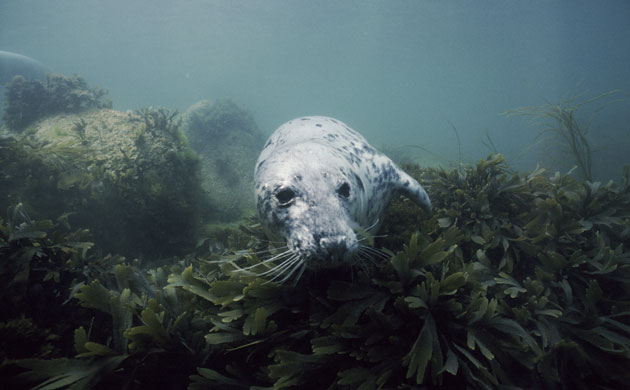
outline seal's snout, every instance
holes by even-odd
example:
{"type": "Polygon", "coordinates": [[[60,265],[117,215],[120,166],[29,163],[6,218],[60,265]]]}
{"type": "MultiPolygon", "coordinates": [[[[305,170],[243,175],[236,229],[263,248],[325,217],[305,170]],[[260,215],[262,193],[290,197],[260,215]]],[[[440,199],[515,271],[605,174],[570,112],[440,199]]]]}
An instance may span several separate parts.
{"type": "Polygon", "coordinates": [[[319,246],[322,251],[334,257],[343,257],[343,255],[348,249],[346,245],[347,238],[344,236],[336,236],[332,237],[324,237],[319,240],[319,246]]]}
{"type": "Polygon", "coordinates": [[[315,259],[320,259],[312,266],[324,268],[329,268],[338,266],[351,260],[355,253],[357,248],[356,237],[345,235],[334,235],[332,236],[323,236],[325,237],[314,236],[314,241],[317,245],[317,249],[314,255],[315,259]]]}

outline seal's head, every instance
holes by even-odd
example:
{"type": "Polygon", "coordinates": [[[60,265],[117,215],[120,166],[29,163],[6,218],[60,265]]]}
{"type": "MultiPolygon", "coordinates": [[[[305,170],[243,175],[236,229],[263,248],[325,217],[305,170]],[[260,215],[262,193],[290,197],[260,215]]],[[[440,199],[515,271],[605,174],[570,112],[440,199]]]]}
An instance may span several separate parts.
{"type": "Polygon", "coordinates": [[[353,216],[356,204],[364,200],[363,187],[359,177],[342,169],[330,160],[335,158],[327,146],[311,143],[295,146],[278,152],[258,166],[256,177],[257,208],[264,225],[274,233],[279,233],[286,241],[288,249],[309,269],[332,268],[352,260],[357,253],[359,246],[357,237],[354,230],[358,225],[353,216]]]}

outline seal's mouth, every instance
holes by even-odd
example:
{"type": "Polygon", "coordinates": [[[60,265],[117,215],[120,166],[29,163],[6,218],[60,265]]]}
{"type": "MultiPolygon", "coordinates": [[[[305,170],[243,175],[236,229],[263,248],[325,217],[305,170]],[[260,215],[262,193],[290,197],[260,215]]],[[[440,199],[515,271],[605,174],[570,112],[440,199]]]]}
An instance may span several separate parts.
{"type": "MultiPolygon", "coordinates": [[[[293,246],[300,254],[307,268],[313,270],[335,268],[351,262],[356,255],[358,247],[356,236],[341,235],[323,236],[314,235],[312,241],[307,243],[301,242],[293,246]]],[[[288,247],[292,247],[290,243],[288,247]]]]}
{"type": "MultiPolygon", "coordinates": [[[[274,282],[282,284],[289,283],[296,285],[305,273],[329,270],[349,265],[351,269],[357,267],[367,273],[369,264],[376,264],[381,261],[389,259],[387,254],[374,247],[374,242],[371,235],[363,229],[352,229],[350,234],[315,235],[311,234],[292,235],[284,238],[286,245],[278,247],[274,245],[270,246],[269,250],[258,252],[260,261],[239,270],[250,272],[267,279],[267,283],[274,282]]],[[[294,233],[299,230],[295,228],[294,233]]]]}

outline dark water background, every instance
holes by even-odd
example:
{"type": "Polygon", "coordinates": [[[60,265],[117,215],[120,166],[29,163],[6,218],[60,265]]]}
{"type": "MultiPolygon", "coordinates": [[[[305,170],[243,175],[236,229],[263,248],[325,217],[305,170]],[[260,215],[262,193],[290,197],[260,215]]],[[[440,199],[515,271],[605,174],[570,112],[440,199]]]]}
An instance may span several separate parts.
{"type": "MultiPolygon", "coordinates": [[[[154,0],[0,0],[0,49],[30,56],[62,73],[83,75],[90,84],[108,88],[115,107],[122,110],[150,106],[164,106],[182,111],[198,100],[230,97],[253,113],[261,130],[268,133],[289,119],[306,114],[329,115],[341,119],[365,134],[373,144],[395,150],[400,145],[419,145],[435,153],[435,157],[419,149],[404,149],[426,163],[457,163],[458,145],[452,125],[459,131],[463,161],[475,161],[490,152],[483,143],[487,133],[514,168],[532,170],[538,162],[568,160],[558,149],[544,150],[541,144],[523,154],[541,128],[519,118],[508,118],[498,114],[515,107],[559,102],[570,93],[584,93],[584,99],[616,88],[623,91],[615,96],[627,97],[630,86],[630,2],[624,0],[502,1],[337,1],[241,0],[219,1],[185,0],[174,1],[154,0]]],[[[622,165],[630,162],[630,98],[610,104],[594,119],[589,136],[594,148],[594,178],[600,180],[619,177],[622,165]]],[[[599,102],[581,112],[582,120],[599,106],[599,102]]]]}

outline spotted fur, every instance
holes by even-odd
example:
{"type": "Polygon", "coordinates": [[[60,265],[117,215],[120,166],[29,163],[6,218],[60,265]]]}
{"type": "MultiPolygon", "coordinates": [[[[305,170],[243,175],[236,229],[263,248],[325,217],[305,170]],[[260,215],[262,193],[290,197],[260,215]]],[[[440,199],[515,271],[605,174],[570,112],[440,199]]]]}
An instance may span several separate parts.
{"type": "Polygon", "coordinates": [[[360,244],[354,229],[377,229],[384,210],[395,192],[399,190],[430,213],[431,207],[429,197],[419,183],[396,166],[394,162],[371,146],[365,138],[342,122],[333,118],[318,116],[296,118],[282,125],[271,135],[258,159],[255,169],[255,188],[257,211],[265,227],[273,234],[279,234],[285,239],[289,250],[297,255],[307,268],[314,269],[334,267],[353,260],[360,244]]]}

